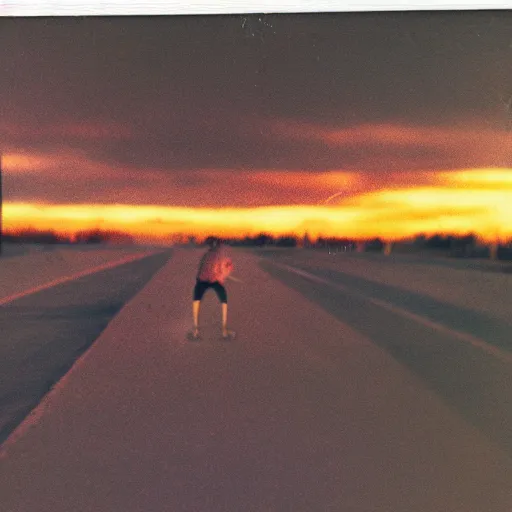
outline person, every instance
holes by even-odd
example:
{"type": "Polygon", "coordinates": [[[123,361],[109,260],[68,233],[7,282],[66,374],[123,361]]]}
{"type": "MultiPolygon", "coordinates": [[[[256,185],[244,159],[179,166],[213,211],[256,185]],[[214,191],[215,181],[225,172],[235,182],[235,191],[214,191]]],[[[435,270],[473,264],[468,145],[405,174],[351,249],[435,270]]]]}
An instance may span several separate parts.
{"type": "Polygon", "coordinates": [[[216,293],[221,303],[222,321],[222,337],[226,339],[234,337],[234,332],[228,329],[227,324],[227,315],[228,311],[227,294],[224,284],[225,280],[229,275],[233,268],[233,262],[224,249],[221,240],[217,238],[212,238],[209,242],[210,248],[201,259],[198,271],[196,277],[196,282],[193,294],[193,320],[194,324],[192,335],[194,339],[199,339],[199,322],[198,324],[200,304],[204,294],[211,287],[216,293]]]}

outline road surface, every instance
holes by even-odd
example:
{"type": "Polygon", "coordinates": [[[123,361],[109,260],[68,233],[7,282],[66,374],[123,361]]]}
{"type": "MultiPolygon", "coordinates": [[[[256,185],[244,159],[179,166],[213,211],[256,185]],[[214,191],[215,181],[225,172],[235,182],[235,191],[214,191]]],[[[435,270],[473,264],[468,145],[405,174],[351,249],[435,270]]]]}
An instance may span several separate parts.
{"type": "Polygon", "coordinates": [[[169,250],[121,265],[99,271],[46,288],[40,285],[41,290],[37,293],[19,294],[3,299],[4,304],[0,308],[0,324],[2,328],[2,341],[0,349],[0,443],[4,441],[25,416],[34,408],[48,391],[69,369],[77,358],[92,344],[109,322],[169,258],[169,250]]]}
{"type": "Polygon", "coordinates": [[[177,249],[169,260],[112,319],[91,347],[1,447],[0,488],[3,509],[9,511],[258,511],[508,511],[512,510],[511,387],[506,305],[467,305],[454,294],[443,303],[434,291],[420,293],[367,278],[379,267],[367,268],[366,279],[360,275],[360,263],[347,260],[332,263],[296,255],[259,257],[246,252],[235,252],[236,280],[228,283],[230,325],[240,334],[235,342],[219,341],[220,308],[213,293],[206,294],[200,317],[204,336],[202,342],[186,342],[185,333],[190,327],[192,285],[201,252],[177,249]]]}

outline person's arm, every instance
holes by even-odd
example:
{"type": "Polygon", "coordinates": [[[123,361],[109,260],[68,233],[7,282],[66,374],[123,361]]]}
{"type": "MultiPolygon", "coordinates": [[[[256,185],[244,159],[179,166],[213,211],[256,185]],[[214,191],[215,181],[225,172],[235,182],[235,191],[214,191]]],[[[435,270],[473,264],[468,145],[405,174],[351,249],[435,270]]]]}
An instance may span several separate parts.
{"type": "Polygon", "coordinates": [[[207,255],[207,253],[205,253],[202,257],[199,264],[197,271],[196,277],[199,278],[200,273],[204,266],[207,255]]]}
{"type": "Polygon", "coordinates": [[[227,278],[231,273],[233,268],[233,264],[232,260],[228,257],[227,257],[223,260],[221,269],[222,273],[222,278],[223,280],[227,278]]]}

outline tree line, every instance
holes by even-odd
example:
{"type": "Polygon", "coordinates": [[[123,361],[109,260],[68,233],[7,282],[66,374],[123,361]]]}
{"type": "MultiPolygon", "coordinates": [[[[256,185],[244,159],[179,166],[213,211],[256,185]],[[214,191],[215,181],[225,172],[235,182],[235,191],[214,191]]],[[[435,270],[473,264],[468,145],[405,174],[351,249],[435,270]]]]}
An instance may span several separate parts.
{"type": "Polygon", "coordinates": [[[72,235],[67,235],[59,233],[53,230],[41,230],[30,228],[19,230],[4,233],[2,238],[4,242],[17,243],[46,244],[50,245],[55,244],[88,244],[113,243],[133,244],[135,241],[131,235],[118,231],[93,229],[80,231],[72,235]]]}
{"type": "MultiPolygon", "coordinates": [[[[277,236],[267,233],[260,233],[254,236],[230,237],[221,237],[227,244],[232,246],[261,248],[268,247],[294,248],[298,247],[324,249],[335,251],[353,251],[358,250],[380,252],[386,247],[386,242],[383,238],[377,237],[364,240],[358,240],[345,237],[319,237],[314,240],[307,235],[301,236],[290,234],[277,236]]],[[[90,244],[113,243],[130,245],[136,243],[135,239],[130,235],[121,231],[94,229],[80,231],[71,235],[64,235],[52,230],[40,230],[31,228],[4,233],[3,242],[19,243],[50,244],[90,244]]],[[[488,245],[479,242],[477,235],[473,234],[462,235],[436,234],[431,235],[419,234],[406,245],[413,250],[429,250],[448,253],[455,256],[476,257],[488,257],[490,249],[488,245]]],[[[178,237],[180,245],[186,244],[194,246],[207,244],[213,238],[219,238],[213,235],[201,240],[194,236],[182,234],[178,237]]],[[[498,258],[507,259],[512,259],[512,239],[497,245],[498,258]]],[[[404,245],[398,241],[397,245],[404,245]]]]}

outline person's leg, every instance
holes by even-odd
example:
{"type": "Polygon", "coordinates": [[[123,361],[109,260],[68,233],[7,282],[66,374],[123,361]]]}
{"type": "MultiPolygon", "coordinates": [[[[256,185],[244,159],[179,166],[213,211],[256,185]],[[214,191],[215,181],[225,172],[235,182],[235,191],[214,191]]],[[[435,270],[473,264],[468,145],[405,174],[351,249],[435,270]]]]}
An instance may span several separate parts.
{"type": "Polygon", "coordinates": [[[199,314],[200,304],[200,300],[194,300],[193,303],[193,315],[194,335],[198,335],[199,326],[198,324],[199,314]]]}
{"type": "Polygon", "coordinates": [[[207,288],[207,283],[203,283],[198,280],[194,288],[193,301],[193,323],[194,325],[193,330],[193,334],[196,338],[199,334],[199,317],[200,303],[205,292],[207,288]]]}
{"type": "Polygon", "coordinates": [[[223,302],[222,305],[222,332],[224,336],[227,335],[228,330],[227,327],[227,322],[228,306],[227,302],[223,302]]]}
{"type": "Polygon", "coordinates": [[[228,309],[227,298],[227,293],[225,287],[221,284],[217,282],[212,285],[221,303],[222,317],[222,337],[228,337],[234,333],[228,329],[227,324],[228,309]]]}

